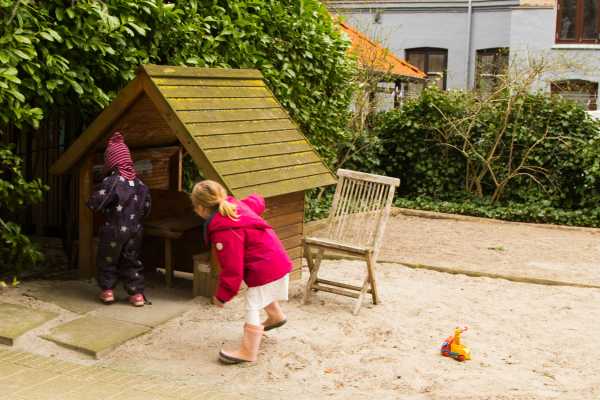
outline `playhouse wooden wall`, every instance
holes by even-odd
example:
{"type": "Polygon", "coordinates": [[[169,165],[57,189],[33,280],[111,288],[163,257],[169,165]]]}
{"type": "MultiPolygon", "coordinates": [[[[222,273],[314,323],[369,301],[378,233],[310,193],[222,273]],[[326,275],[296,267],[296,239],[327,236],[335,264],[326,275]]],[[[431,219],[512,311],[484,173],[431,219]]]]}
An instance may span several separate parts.
{"type": "Polygon", "coordinates": [[[263,216],[269,224],[273,227],[293,262],[293,270],[290,276],[292,280],[301,278],[302,256],[302,238],[303,226],[304,204],[304,191],[274,197],[266,199],[267,208],[263,216]]]}

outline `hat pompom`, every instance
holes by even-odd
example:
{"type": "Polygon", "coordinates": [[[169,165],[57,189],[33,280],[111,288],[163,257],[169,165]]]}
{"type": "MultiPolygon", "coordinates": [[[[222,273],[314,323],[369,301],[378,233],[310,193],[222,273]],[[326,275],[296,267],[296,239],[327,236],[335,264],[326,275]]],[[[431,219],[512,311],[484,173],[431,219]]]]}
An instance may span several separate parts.
{"type": "Polygon", "coordinates": [[[115,131],[109,140],[109,143],[123,143],[124,141],[124,139],[120,131],[115,131]]]}

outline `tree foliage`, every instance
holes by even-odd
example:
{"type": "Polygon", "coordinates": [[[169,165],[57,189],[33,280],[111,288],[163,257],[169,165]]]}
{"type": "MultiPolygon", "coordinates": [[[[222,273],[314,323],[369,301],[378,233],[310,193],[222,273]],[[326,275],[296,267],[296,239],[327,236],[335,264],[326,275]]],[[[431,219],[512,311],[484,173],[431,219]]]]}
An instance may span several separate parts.
{"type": "Polygon", "coordinates": [[[311,141],[326,155],[333,156],[330,149],[345,135],[352,89],[350,83],[355,64],[346,55],[348,43],[341,35],[325,8],[316,0],[293,1],[253,0],[242,1],[210,0],[181,0],[167,5],[161,0],[62,1],[0,0],[0,11],[3,21],[0,39],[0,119],[6,124],[37,126],[45,111],[55,107],[78,106],[84,114],[93,116],[110,101],[124,84],[133,78],[138,65],[148,63],[210,67],[259,68],[277,97],[299,123],[311,141]]]}
{"type": "Polygon", "coordinates": [[[25,180],[22,174],[22,162],[20,158],[14,155],[10,146],[4,148],[0,147],[0,274],[9,272],[17,273],[27,265],[33,264],[41,260],[41,255],[31,243],[29,239],[23,235],[20,226],[3,218],[3,216],[12,214],[27,204],[39,202],[45,189],[39,179],[31,181],[25,180]]]}
{"type": "MultiPolygon", "coordinates": [[[[161,0],[88,0],[68,1],[0,0],[0,127],[11,125],[23,130],[35,130],[50,111],[68,107],[78,110],[88,123],[133,77],[139,65],[146,63],[208,67],[259,68],[273,92],[300,125],[304,133],[330,163],[334,162],[337,144],[349,135],[346,130],[352,91],[351,78],[355,70],[355,63],[345,55],[349,44],[341,35],[324,6],[318,0],[249,0],[239,1],[217,0],[176,0],[168,3],[161,0]]],[[[24,197],[23,205],[33,199],[24,197]]]]}
{"type": "Polygon", "coordinates": [[[462,92],[443,92],[435,88],[429,88],[418,98],[408,103],[399,111],[381,115],[379,135],[384,144],[384,157],[390,161],[386,166],[387,173],[401,177],[403,182],[401,193],[412,197],[421,195],[448,200],[467,195],[495,202],[543,202],[547,206],[568,209],[575,209],[596,206],[600,200],[598,160],[596,156],[600,142],[598,123],[592,120],[580,106],[569,101],[539,93],[505,93],[492,102],[483,101],[472,93],[462,92]]]}

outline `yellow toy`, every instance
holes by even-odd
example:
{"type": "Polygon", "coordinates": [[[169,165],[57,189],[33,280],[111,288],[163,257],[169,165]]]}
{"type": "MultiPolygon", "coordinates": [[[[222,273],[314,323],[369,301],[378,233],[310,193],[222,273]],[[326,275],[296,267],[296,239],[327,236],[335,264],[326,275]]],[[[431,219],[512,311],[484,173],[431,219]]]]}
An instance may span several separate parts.
{"type": "Polygon", "coordinates": [[[444,342],[441,349],[441,353],[443,356],[450,357],[461,362],[467,360],[471,360],[471,354],[470,349],[461,343],[461,333],[467,331],[468,328],[461,329],[457,327],[454,332],[454,336],[448,337],[444,342]]]}

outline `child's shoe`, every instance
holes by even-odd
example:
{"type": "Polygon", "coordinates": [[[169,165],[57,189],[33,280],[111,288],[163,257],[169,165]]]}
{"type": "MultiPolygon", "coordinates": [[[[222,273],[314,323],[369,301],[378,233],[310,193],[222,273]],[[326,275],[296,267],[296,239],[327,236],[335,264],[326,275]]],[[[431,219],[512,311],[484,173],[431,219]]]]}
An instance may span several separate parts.
{"type": "Polygon", "coordinates": [[[246,323],[244,326],[244,335],[239,349],[230,351],[222,349],[219,354],[219,360],[225,364],[236,364],[244,362],[256,362],[260,344],[263,334],[265,328],[261,325],[257,326],[246,323]]]}
{"type": "Polygon", "coordinates": [[[113,290],[109,289],[107,290],[103,290],[100,295],[99,297],[101,301],[105,304],[111,304],[115,301],[114,294],[113,290]]]}
{"type": "Polygon", "coordinates": [[[139,293],[129,296],[129,301],[133,306],[138,307],[144,306],[145,302],[144,296],[142,293],[139,293]]]}

